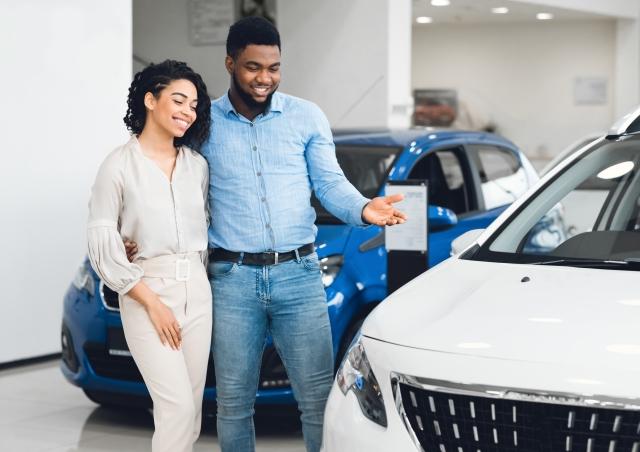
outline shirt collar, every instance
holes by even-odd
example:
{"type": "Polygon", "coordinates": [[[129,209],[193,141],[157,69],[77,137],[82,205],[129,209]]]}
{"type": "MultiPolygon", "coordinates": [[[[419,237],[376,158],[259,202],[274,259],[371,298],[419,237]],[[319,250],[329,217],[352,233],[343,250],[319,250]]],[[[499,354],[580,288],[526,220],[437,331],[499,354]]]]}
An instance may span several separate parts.
{"type": "MultiPolygon", "coordinates": [[[[277,112],[282,113],[283,109],[283,97],[280,93],[276,91],[273,95],[269,106],[263,115],[266,116],[272,112],[277,112]]],[[[220,101],[220,105],[223,110],[227,115],[231,113],[237,116],[239,115],[230,100],[228,90],[222,97],[220,101]]]]}

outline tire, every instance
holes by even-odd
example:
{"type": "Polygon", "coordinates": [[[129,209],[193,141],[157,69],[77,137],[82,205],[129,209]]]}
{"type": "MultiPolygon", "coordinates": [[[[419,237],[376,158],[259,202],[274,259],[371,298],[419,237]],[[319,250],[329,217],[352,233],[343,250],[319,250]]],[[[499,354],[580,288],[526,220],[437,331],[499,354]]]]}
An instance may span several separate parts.
{"type": "Polygon", "coordinates": [[[150,398],[148,398],[137,396],[131,396],[120,394],[101,391],[88,390],[83,388],[83,391],[89,400],[103,407],[113,409],[133,408],[138,409],[147,409],[152,407],[152,402],[150,398]]]}

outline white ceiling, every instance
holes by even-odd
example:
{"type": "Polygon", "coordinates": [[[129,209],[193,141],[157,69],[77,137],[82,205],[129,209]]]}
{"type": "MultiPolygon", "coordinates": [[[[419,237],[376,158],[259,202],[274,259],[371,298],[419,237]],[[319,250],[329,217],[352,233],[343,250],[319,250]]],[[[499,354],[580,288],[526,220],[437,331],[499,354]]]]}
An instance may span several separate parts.
{"type": "Polygon", "coordinates": [[[413,17],[415,26],[426,27],[431,24],[416,24],[415,19],[420,16],[425,16],[433,18],[433,24],[442,23],[490,23],[537,22],[536,14],[542,12],[554,14],[554,21],[575,20],[611,19],[611,17],[602,15],[558,8],[549,7],[507,0],[450,0],[450,5],[438,7],[431,5],[431,0],[413,0],[413,17]],[[506,14],[492,14],[491,9],[496,7],[507,7],[510,11],[506,14]]]}

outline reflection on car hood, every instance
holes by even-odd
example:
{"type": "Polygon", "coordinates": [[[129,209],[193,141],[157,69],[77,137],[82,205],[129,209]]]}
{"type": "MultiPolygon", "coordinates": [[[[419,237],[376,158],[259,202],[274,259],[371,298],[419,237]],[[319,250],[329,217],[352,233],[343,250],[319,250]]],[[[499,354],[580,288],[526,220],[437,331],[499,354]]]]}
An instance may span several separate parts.
{"type": "Polygon", "coordinates": [[[557,363],[592,363],[596,365],[640,369],[640,272],[508,264],[469,261],[452,258],[417,278],[393,294],[376,308],[364,324],[363,334],[369,337],[405,346],[444,352],[514,360],[557,363]]]}

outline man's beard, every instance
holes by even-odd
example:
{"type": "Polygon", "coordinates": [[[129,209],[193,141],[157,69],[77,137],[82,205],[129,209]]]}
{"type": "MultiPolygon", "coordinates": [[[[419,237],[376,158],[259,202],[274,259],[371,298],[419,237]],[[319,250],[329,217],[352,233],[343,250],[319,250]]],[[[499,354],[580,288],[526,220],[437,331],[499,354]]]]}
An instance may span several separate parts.
{"type": "Polygon", "coordinates": [[[232,72],[232,82],[234,86],[236,92],[246,106],[252,109],[266,109],[270,104],[273,95],[277,89],[277,84],[273,91],[268,95],[265,101],[261,102],[256,101],[249,93],[243,90],[237,80],[235,72],[232,72]]]}

